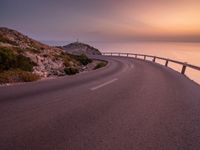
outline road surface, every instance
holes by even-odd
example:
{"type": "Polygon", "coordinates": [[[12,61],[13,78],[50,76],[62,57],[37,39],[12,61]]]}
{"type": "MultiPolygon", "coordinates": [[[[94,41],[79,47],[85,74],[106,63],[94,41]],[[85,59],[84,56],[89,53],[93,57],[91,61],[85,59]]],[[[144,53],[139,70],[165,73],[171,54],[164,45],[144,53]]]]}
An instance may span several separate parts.
{"type": "Polygon", "coordinates": [[[160,65],[149,62],[122,57],[108,57],[102,56],[102,59],[108,60],[109,64],[105,67],[88,73],[83,73],[73,76],[63,77],[58,79],[42,81],[0,88],[0,150],[196,150],[200,149],[200,86],[196,84],[180,74],[170,69],[160,65]]]}

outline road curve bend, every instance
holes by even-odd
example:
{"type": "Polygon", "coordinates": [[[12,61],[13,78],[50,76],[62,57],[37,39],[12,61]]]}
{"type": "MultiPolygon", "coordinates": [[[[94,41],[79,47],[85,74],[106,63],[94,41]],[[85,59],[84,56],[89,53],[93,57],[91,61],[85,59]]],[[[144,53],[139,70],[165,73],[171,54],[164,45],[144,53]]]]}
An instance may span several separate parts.
{"type": "Polygon", "coordinates": [[[196,150],[200,149],[200,86],[196,84],[184,76],[170,69],[160,65],[131,58],[100,56],[100,58],[109,62],[106,67],[90,72],[81,73],[74,76],[64,77],[53,80],[48,80],[6,87],[0,87],[0,150],[98,150],[196,150]]]}

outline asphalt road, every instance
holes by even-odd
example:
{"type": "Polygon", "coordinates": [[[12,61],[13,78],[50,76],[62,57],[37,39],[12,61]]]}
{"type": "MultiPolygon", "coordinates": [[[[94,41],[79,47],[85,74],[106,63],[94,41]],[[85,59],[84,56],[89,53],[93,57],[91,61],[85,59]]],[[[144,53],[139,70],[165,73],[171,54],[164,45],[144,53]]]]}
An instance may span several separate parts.
{"type": "Polygon", "coordinates": [[[101,57],[110,63],[105,67],[91,72],[78,74],[74,76],[64,77],[58,79],[42,81],[7,87],[0,87],[0,150],[200,150],[200,86],[174,71],[160,65],[124,57],[101,57]]]}

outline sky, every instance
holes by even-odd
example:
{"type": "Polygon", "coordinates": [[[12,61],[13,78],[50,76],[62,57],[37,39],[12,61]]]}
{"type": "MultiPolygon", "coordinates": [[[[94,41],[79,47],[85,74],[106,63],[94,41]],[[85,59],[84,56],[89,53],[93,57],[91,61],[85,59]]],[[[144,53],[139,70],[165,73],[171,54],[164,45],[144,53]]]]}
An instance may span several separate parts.
{"type": "Polygon", "coordinates": [[[56,41],[70,41],[78,39],[85,41],[118,41],[122,42],[145,41],[167,41],[190,42],[200,42],[200,0],[0,0],[1,3],[0,8],[0,26],[15,29],[29,36],[38,40],[49,41],[53,40],[56,41]]]}

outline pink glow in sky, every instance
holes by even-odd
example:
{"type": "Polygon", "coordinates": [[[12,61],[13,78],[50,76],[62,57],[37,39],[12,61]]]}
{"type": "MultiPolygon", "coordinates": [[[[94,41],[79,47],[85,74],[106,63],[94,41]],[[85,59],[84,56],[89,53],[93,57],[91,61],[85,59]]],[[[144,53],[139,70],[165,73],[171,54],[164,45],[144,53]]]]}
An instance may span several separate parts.
{"type": "Polygon", "coordinates": [[[1,0],[0,11],[0,26],[4,26],[13,28],[29,35],[30,36],[40,40],[70,40],[80,38],[84,40],[97,41],[177,41],[196,42],[200,42],[200,0],[122,0],[102,0],[100,1],[90,0],[17,0],[1,0]]]}

